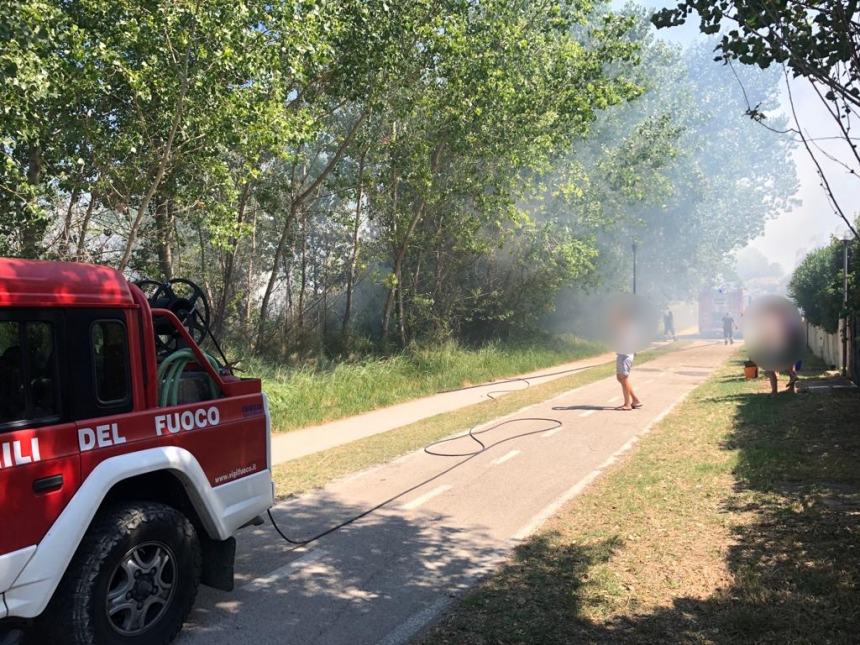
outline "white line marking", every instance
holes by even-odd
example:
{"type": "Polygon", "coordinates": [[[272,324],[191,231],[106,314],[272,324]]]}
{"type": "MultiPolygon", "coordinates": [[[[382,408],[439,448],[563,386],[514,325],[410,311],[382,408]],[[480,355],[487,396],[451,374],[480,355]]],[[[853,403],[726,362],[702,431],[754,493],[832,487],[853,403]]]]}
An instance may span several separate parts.
{"type": "Polygon", "coordinates": [[[614,396],[609,399],[608,400],[609,403],[613,403],[621,400],[621,396],[615,395],[617,396],[614,396]]]}
{"type": "Polygon", "coordinates": [[[505,546],[494,550],[475,563],[475,553],[465,551],[458,549],[453,552],[453,556],[470,560],[471,564],[465,568],[459,582],[452,587],[440,589],[442,596],[426,607],[410,616],[383,639],[375,642],[379,645],[404,645],[412,640],[423,628],[429,624],[438,616],[453,602],[452,597],[459,596],[458,591],[466,591],[476,583],[496,570],[506,561],[510,552],[516,545],[509,541],[505,541],[505,546]]]}
{"type": "Polygon", "coordinates": [[[662,420],[696,388],[692,388],[687,392],[683,394],[653,419],[640,431],[634,435],[601,464],[572,486],[534,516],[519,530],[515,533],[512,539],[517,540],[523,540],[537,530],[547,520],[556,513],[568,502],[577,496],[603,472],[608,467],[613,464],[643,436],[648,433],[662,420]]]}
{"type": "Polygon", "coordinates": [[[297,570],[316,561],[327,553],[322,549],[316,549],[307,553],[301,557],[277,569],[262,577],[256,578],[241,588],[242,591],[254,592],[267,588],[279,580],[288,576],[297,570]]]}
{"type": "Polygon", "coordinates": [[[431,499],[440,495],[446,492],[453,487],[450,485],[442,485],[409,502],[402,505],[400,509],[407,510],[412,510],[418,508],[431,499]]]}
{"type": "Polygon", "coordinates": [[[591,409],[583,412],[578,415],[580,418],[584,418],[592,415],[596,413],[598,411],[595,409],[591,409]]]}
{"type": "Polygon", "coordinates": [[[512,450],[508,452],[508,453],[490,463],[496,465],[500,465],[522,453],[520,450],[512,450]]]}
{"type": "Polygon", "coordinates": [[[540,436],[546,438],[552,437],[553,436],[558,433],[562,430],[562,427],[557,427],[541,434],[540,436]]]}
{"type": "Polygon", "coordinates": [[[445,609],[452,601],[450,598],[444,597],[437,600],[432,604],[411,616],[392,631],[383,639],[379,641],[377,645],[402,645],[408,642],[426,625],[430,622],[445,609]]]}

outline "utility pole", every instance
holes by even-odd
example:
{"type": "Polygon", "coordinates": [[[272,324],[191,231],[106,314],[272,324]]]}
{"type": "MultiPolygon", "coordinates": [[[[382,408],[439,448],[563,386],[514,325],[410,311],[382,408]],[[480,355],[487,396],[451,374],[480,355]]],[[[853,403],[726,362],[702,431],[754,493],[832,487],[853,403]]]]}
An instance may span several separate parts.
{"type": "Polygon", "coordinates": [[[847,233],[843,240],[843,302],[841,340],[842,340],[842,376],[847,377],[848,335],[848,260],[849,244],[851,239],[847,233]]]}
{"type": "Polygon", "coordinates": [[[635,241],[632,243],[633,265],[633,279],[632,290],[634,296],[637,292],[637,245],[635,241]]]}

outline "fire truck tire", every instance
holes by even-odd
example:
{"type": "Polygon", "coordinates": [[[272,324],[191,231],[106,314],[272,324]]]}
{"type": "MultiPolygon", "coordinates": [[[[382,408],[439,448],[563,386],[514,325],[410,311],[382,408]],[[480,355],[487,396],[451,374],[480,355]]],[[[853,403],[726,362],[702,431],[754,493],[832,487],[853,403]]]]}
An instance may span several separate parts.
{"type": "Polygon", "coordinates": [[[98,515],[84,537],[38,625],[48,643],[79,645],[161,645],[169,643],[177,636],[194,603],[201,575],[201,547],[194,527],[185,515],[170,506],[151,502],[135,502],[110,507],[98,515]]]}

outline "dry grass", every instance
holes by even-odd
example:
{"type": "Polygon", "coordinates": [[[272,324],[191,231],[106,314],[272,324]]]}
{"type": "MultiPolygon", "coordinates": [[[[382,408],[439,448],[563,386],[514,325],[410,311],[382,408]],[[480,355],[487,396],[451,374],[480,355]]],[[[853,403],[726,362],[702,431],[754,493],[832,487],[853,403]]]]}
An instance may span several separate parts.
{"type": "Polygon", "coordinates": [[[760,643],[844,643],[860,641],[860,466],[860,397],[854,392],[768,396],[765,381],[744,382],[737,359],[694,393],[639,444],[639,449],[564,509],[520,549],[506,567],[474,592],[425,639],[425,643],[442,644],[621,642],[760,643]]]}

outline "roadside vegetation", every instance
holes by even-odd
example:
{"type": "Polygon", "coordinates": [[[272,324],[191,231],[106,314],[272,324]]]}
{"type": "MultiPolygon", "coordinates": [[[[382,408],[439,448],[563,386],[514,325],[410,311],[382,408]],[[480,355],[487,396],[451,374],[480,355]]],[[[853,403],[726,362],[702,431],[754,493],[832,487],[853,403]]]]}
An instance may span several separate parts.
{"type": "MultiPolygon", "coordinates": [[[[832,237],[827,245],[809,252],[801,261],[793,273],[788,287],[789,293],[804,313],[804,318],[809,322],[832,333],[838,332],[840,319],[860,309],[860,239],[854,239],[847,242],[832,237]],[[844,268],[843,264],[846,243],[848,247],[849,266],[848,279],[848,291],[849,299],[846,307],[844,300],[844,268]]],[[[860,216],[856,221],[860,225],[860,216]]]]}
{"type": "Polygon", "coordinates": [[[478,343],[534,332],[562,301],[567,332],[589,308],[586,293],[626,290],[632,270],[631,241],[638,243],[638,287],[660,303],[688,297],[719,274],[731,252],[760,233],[768,216],[790,206],[795,184],[791,138],[777,137],[748,118],[738,80],[775,129],[786,125],[777,110],[780,74],[715,64],[711,42],[683,49],[657,40],[647,10],[588,0],[402,0],[94,1],[0,0],[0,68],[11,80],[0,85],[0,255],[105,263],[135,278],[189,278],[202,287],[210,302],[213,333],[237,354],[283,364],[380,353],[397,354],[413,344],[478,343]]]}
{"type": "MultiPolygon", "coordinates": [[[[860,404],[856,391],[769,396],[766,380],[743,381],[740,356],[702,386],[640,442],[638,448],[519,547],[508,564],[474,591],[421,642],[426,644],[567,643],[575,642],[804,643],[853,642],[860,631],[860,469],[860,436],[857,432],[860,404]]],[[[802,379],[820,376],[821,364],[806,356],[802,379]]]]}
{"type": "MultiPolygon", "coordinates": [[[[285,497],[323,486],[335,479],[389,461],[439,439],[466,431],[474,425],[485,423],[580,386],[614,375],[615,371],[614,360],[558,379],[542,383],[538,381],[527,389],[516,383],[509,386],[513,392],[496,400],[490,400],[459,410],[442,414],[396,429],[275,466],[273,472],[278,497],[285,497]]],[[[685,345],[683,341],[667,347],[637,353],[638,366],[666,352],[676,350],[685,345]]]]}
{"type": "Polygon", "coordinates": [[[572,337],[538,336],[529,341],[489,343],[477,348],[468,348],[451,341],[440,346],[423,347],[413,346],[394,356],[358,359],[354,361],[319,363],[299,368],[278,369],[261,361],[246,368],[251,373],[262,375],[272,411],[274,431],[288,431],[353,415],[445,390],[516,375],[598,354],[604,349],[597,343],[572,337]]]}

